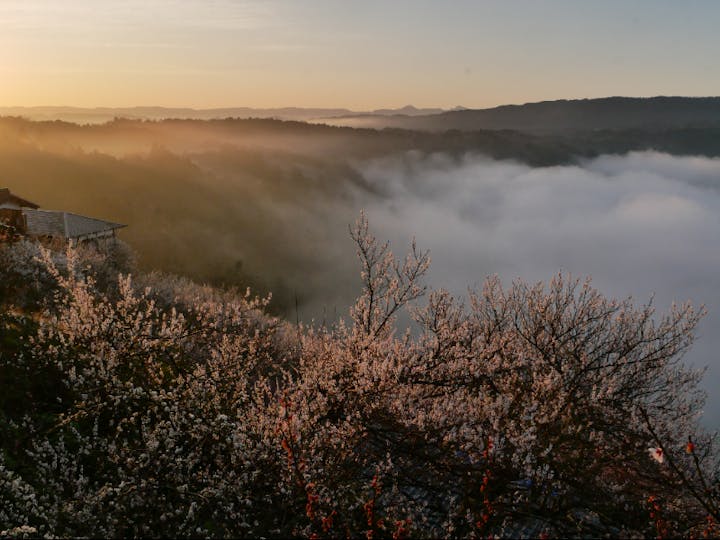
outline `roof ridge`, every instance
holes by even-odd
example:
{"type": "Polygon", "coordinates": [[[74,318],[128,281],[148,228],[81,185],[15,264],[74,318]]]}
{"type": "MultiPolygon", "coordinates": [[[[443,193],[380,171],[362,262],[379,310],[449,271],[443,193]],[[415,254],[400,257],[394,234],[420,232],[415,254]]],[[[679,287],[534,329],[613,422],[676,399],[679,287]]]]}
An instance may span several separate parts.
{"type": "Polygon", "coordinates": [[[37,209],[22,209],[28,223],[28,231],[35,231],[35,234],[46,234],[71,238],[76,238],[106,232],[125,227],[126,225],[105,220],[59,210],[37,209]]]}
{"type": "Polygon", "coordinates": [[[125,227],[128,225],[117,222],[76,213],[62,210],[57,210],[42,208],[25,208],[22,210],[31,210],[37,212],[51,213],[58,214],[62,214],[65,221],[68,215],[84,219],[87,219],[116,225],[123,227],[125,227]]]}

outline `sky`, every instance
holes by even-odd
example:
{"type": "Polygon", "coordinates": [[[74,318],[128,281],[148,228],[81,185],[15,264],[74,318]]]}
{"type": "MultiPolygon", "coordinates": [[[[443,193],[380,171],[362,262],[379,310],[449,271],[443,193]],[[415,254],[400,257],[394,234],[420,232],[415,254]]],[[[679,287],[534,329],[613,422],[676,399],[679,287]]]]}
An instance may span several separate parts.
{"type": "Polygon", "coordinates": [[[631,96],[672,95],[701,96],[720,95],[720,71],[715,64],[720,47],[720,1],[612,0],[589,2],[574,0],[488,0],[480,1],[382,0],[347,1],[335,0],[0,0],[0,106],[70,105],[87,107],[148,105],[205,108],[239,106],[262,107],[342,107],[360,110],[408,105],[448,108],[459,105],[475,108],[553,99],[624,95],[631,96]]]}

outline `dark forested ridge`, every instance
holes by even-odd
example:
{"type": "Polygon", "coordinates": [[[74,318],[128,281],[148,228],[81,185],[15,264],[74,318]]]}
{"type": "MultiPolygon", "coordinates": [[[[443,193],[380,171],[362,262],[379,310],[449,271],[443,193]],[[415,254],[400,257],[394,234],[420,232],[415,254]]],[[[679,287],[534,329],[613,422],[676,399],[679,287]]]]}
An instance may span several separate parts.
{"type": "MultiPolygon", "coordinates": [[[[377,129],[343,127],[273,119],[241,119],[203,120],[171,119],[154,121],[118,119],[103,124],[83,125],[62,121],[31,121],[17,117],[1,117],[0,122],[0,137],[5,145],[28,144],[51,150],[79,149],[120,155],[144,151],[153,146],[179,152],[192,152],[220,146],[231,146],[269,150],[281,149],[300,155],[311,155],[325,159],[344,160],[355,158],[371,158],[403,151],[444,152],[459,156],[469,152],[479,153],[496,159],[512,159],[535,166],[548,166],[571,163],[579,158],[608,153],[626,153],[630,151],[656,150],[679,155],[702,155],[712,157],[720,155],[720,122],[709,117],[706,122],[693,122],[690,117],[674,126],[651,125],[628,121],[629,127],[594,127],[590,124],[575,128],[572,133],[555,132],[537,133],[509,128],[448,129],[441,132],[414,131],[410,129],[392,128],[377,129]]],[[[474,113],[476,111],[457,111],[448,114],[474,113]]]]}

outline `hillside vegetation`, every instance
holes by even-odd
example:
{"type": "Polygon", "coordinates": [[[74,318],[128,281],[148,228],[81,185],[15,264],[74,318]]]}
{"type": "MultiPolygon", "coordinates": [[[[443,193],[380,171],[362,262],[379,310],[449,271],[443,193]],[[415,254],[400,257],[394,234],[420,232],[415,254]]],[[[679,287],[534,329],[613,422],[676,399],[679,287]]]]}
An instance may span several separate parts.
{"type": "Polygon", "coordinates": [[[24,241],[0,247],[0,536],[363,537],[367,538],[519,536],[716,536],[720,500],[716,441],[697,424],[703,396],[696,387],[701,375],[684,367],[679,359],[691,344],[700,314],[687,305],[657,316],[650,307],[605,298],[589,284],[561,274],[545,285],[490,279],[463,304],[443,291],[428,291],[422,281],[429,264],[427,254],[414,247],[401,261],[371,234],[363,217],[351,230],[361,268],[360,295],[344,320],[327,328],[290,325],[267,314],[267,300],[195,284],[184,278],[138,272],[122,248],[105,254],[89,251],[50,252],[24,241]],[[415,333],[397,331],[396,319],[403,311],[410,314],[419,328],[415,333]]]}

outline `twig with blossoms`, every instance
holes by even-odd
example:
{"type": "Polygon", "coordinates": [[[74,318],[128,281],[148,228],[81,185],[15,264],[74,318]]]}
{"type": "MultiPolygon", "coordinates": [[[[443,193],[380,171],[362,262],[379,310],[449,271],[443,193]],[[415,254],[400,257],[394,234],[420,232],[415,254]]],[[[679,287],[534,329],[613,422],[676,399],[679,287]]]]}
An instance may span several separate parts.
{"type": "Polygon", "coordinates": [[[658,446],[652,450],[651,456],[660,464],[663,464],[666,460],[672,472],[678,477],[684,488],[688,490],[692,496],[708,513],[713,519],[718,520],[720,516],[718,509],[717,502],[713,498],[702,470],[701,470],[695,447],[691,437],[688,437],[688,441],[685,447],[685,452],[692,456],[697,476],[703,488],[703,493],[699,492],[687,476],[683,470],[679,467],[671,453],[664,450],[662,444],[660,437],[654,428],[649,415],[643,406],[638,408],[648,430],[654,441],[658,446]]]}

